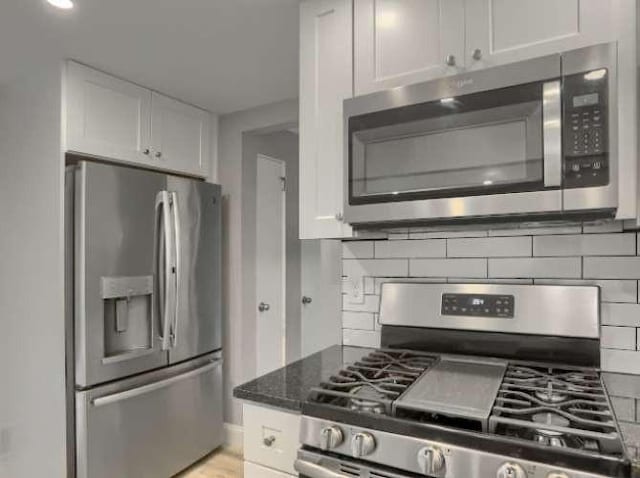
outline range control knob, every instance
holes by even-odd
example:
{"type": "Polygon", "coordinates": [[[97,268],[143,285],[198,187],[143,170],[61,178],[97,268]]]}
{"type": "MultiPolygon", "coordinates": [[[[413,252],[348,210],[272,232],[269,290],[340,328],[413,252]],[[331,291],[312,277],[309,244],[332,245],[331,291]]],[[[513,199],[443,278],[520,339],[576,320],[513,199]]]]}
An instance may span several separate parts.
{"type": "Polygon", "coordinates": [[[353,435],[352,439],[351,444],[352,455],[357,458],[363,457],[373,453],[376,447],[376,443],[374,438],[370,433],[360,432],[353,435]]]}
{"type": "Polygon", "coordinates": [[[437,477],[443,476],[446,469],[445,457],[443,453],[440,449],[430,446],[428,446],[420,450],[418,454],[418,462],[421,470],[425,475],[437,477]]]}
{"type": "Polygon", "coordinates": [[[327,451],[337,447],[344,442],[344,436],[342,430],[336,426],[329,426],[321,429],[320,440],[320,449],[327,451]]]}
{"type": "Polygon", "coordinates": [[[525,470],[519,465],[515,463],[511,463],[507,462],[500,467],[497,472],[497,478],[527,478],[527,474],[525,470]]]}
{"type": "Polygon", "coordinates": [[[557,471],[553,472],[550,472],[547,476],[546,478],[569,478],[571,477],[567,474],[563,472],[557,471]]]}

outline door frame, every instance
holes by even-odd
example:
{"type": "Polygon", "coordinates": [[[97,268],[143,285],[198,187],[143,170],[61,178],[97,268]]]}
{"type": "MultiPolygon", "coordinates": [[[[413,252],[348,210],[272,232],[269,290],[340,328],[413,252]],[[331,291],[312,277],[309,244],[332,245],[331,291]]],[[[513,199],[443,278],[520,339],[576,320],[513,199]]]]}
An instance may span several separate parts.
{"type": "MultiPolygon", "coordinates": [[[[281,178],[284,178],[281,194],[282,219],[281,224],[281,268],[282,272],[281,277],[282,283],[281,298],[281,310],[279,342],[279,354],[280,358],[279,362],[281,366],[285,365],[287,356],[286,351],[286,334],[287,330],[286,319],[287,315],[286,302],[287,293],[286,272],[287,265],[286,232],[287,219],[286,210],[286,163],[284,160],[260,153],[256,155],[256,172],[259,161],[269,161],[280,165],[281,178]]],[[[256,214],[256,272],[255,305],[254,310],[256,314],[256,325],[260,320],[260,312],[258,309],[259,302],[257,261],[258,229],[257,223],[260,215],[256,214]]],[[[260,177],[256,174],[256,192],[260,177]]],[[[261,198],[256,193],[256,207],[261,198]]],[[[256,356],[256,370],[258,366],[259,357],[256,356]]],[[[260,339],[256,332],[256,341],[260,339]]],[[[262,373],[258,371],[258,376],[262,373]]]]}

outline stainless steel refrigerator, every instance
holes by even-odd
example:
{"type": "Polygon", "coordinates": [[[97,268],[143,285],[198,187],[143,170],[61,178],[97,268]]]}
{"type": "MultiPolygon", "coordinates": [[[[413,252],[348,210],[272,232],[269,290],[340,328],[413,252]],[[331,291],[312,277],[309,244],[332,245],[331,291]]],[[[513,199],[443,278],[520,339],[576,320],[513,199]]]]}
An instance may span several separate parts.
{"type": "Polygon", "coordinates": [[[220,187],[200,181],[137,169],[81,160],[67,167],[66,184],[67,238],[67,300],[68,358],[69,404],[69,432],[71,439],[70,469],[80,478],[159,478],[171,476],[221,445],[223,438],[222,390],[221,281],[221,220],[220,187]]]}

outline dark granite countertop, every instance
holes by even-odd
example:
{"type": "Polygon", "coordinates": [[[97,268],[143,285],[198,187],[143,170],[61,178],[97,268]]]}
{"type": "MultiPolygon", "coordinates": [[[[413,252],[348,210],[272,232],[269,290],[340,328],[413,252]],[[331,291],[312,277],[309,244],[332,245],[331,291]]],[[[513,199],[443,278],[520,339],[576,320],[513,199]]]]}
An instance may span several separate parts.
{"type": "MultiPolygon", "coordinates": [[[[235,398],[251,401],[292,411],[299,412],[311,389],[336,372],[345,364],[354,362],[371,350],[369,349],[336,345],[292,363],[282,368],[246,383],[235,388],[233,394],[235,398]]],[[[640,468],[640,375],[632,375],[603,372],[603,378],[611,398],[613,407],[619,422],[624,440],[628,447],[629,457],[636,467],[640,468]]]]}
{"type": "Polygon", "coordinates": [[[263,404],[294,411],[301,411],[302,403],[307,397],[311,388],[316,386],[331,375],[336,373],[347,363],[352,363],[367,353],[371,349],[336,345],[292,363],[282,368],[236,387],[233,392],[235,398],[256,402],[263,404]]]}

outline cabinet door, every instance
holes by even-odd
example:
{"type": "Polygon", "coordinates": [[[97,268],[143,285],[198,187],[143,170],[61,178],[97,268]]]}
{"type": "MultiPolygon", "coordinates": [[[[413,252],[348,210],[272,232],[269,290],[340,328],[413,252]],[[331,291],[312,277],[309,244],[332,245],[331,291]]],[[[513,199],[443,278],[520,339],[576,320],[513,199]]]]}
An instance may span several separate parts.
{"type": "Polygon", "coordinates": [[[67,65],[66,118],[66,149],[69,151],[147,165],[149,164],[151,94],[149,90],[91,69],[70,61],[67,65]]]}
{"type": "Polygon", "coordinates": [[[355,93],[358,95],[423,81],[459,72],[459,67],[464,67],[464,0],[356,0],[354,12],[354,49],[355,93]]]}
{"type": "Polygon", "coordinates": [[[467,41],[466,45],[467,67],[473,69],[508,63],[582,47],[601,42],[612,41],[614,34],[612,26],[614,2],[598,0],[467,0],[467,41]]]}
{"type": "Polygon", "coordinates": [[[200,176],[206,176],[209,170],[211,125],[209,113],[157,93],[153,93],[152,100],[151,130],[152,144],[152,157],[157,167],[173,171],[200,176]]]}
{"type": "Polygon", "coordinates": [[[352,0],[306,0],[301,3],[300,72],[300,238],[330,238],[347,237],[351,235],[351,228],[342,222],[343,198],[343,100],[352,96],[352,0]]]}
{"type": "Polygon", "coordinates": [[[244,459],[285,473],[296,474],[293,466],[299,446],[300,422],[300,415],[262,406],[245,403],[243,407],[243,429],[244,459]]]}

